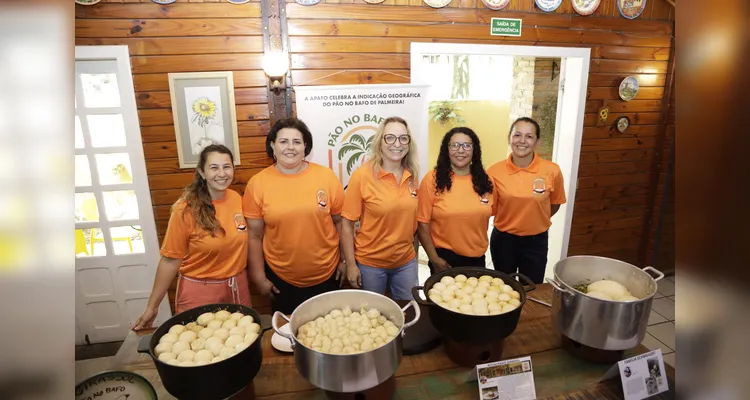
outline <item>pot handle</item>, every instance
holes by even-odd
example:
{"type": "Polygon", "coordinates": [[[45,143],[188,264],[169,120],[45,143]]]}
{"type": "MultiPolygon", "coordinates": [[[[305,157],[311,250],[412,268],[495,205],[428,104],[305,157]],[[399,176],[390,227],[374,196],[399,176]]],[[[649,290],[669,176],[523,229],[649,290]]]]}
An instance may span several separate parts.
{"type": "Polygon", "coordinates": [[[410,321],[409,322],[404,324],[403,329],[404,330],[414,325],[420,319],[421,315],[421,311],[417,301],[413,300],[401,309],[403,313],[407,308],[411,307],[413,308],[415,313],[415,317],[410,321]]]}
{"type": "MultiPolygon", "coordinates": [[[[428,302],[422,299],[419,295],[420,290],[423,294],[424,292],[424,286],[419,285],[421,286],[416,286],[411,289],[412,294],[415,301],[421,305],[427,306],[431,306],[432,305],[428,302]]],[[[425,293],[425,298],[427,298],[427,296],[425,293]]],[[[419,307],[415,307],[416,310],[419,307]]],[[[418,311],[416,315],[419,315],[418,311]]]]}
{"type": "Polygon", "coordinates": [[[149,353],[150,347],[150,341],[153,335],[154,334],[149,334],[144,336],[143,336],[139,339],[137,348],[137,352],[140,353],[149,353]]]}
{"type": "Polygon", "coordinates": [[[295,342],[293,336],[289,334],[280,331],[280,329],[277,323],[278,315],[289,323],[291,322],[282,312],[276,311],[271,318],[271,324],[274,331],[279,335],[286,338],[290,341],[293,350],[295,346],[295,342]]]}
{"type": "Polygon", "coordinates": [[[656,281],[658,281],[665,277],[665,275],[661,272],[657,270],[650,266],[646,266],[648,267],[643,268],[643,271],[649,272],[653,272],[656,276],[657,277],[653,279],[656,281]]]}
{"type": "Polygon", "coordinates": [[[260,321],[258,321],[258,322],[261,327],[261,333],[262,333],[268,330],[272,329],[272,316],[268,315],[260,315],[260,321]]]}
{"type": "Polygon", "coordinates": [[[521,281],[525,282],[528,286],[524,286],[524,289],[526,293],[527,293],[536,289],[536,285],[529,278],[522,274],[518,273],[513,273],[508,275],[513,278],[518,277],[521,281]]]}
{"type": "Polygon", "coordinates": [[[554,280],[550,278],[545,278],[546,282],[553,286],[555,289],[561,292],[571,294],[568,290],[562,287],[559,283],[554,280]]]}

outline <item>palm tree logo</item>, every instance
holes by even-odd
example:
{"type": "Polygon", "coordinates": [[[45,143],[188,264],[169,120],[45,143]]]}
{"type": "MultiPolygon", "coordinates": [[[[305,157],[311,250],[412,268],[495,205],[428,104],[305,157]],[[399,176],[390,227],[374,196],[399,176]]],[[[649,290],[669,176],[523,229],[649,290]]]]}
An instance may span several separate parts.
{"type": "Polygon", "coordinates": [[[344,143],[339,150],[338,155],[339,160],[344,160],[345,156],[350,153],[350,154],[346,161],[347,174],[351,175],[352,170],[357,161],[361,159],[363,162],[365,156],[369,150],[374,136],[370,136],[367,140],[362,135],[355,133],[349,139],[349,141],[344,143]]]}

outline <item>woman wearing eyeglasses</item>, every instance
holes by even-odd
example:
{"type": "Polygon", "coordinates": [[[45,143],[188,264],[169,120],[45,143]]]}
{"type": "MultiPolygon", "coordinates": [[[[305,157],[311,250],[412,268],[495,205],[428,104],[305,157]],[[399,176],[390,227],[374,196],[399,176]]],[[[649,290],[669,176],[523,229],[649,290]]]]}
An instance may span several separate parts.
{"type": "Polygon", "coordinates": [[[551,218],[566,201],[563,178],[559,165],[538,156],[535,151],[540,142],[540,127],[536,121],[526,116],[516,120],[511,126],[508,139],[512,154],[505,160],[492,165],[487,170],[495,185],[498,205],[490,241],[491,256],[495,269],[508,274],[518,272],[526,276],[536,283],[543,283],[547,261],[548,243],[548,230],[551,225],[551,218]]]}
{"type": "Polygon", "coordinates": [[[418,233],[419,239],[429,258],[429,266],[432,273],[439,272],[451,267],[485,267],[485,255],[488,245],[487,231],[490,217],[495,213],[495,201],[493,197],[493,185],[482,164],[481,145],[478,137],[474,131],[466,127],[456,127],[447,132],[442,141],[435,169],[426,175],[420,185],[418,199],[418,233]]]}
{"type": "Polygon", "coordinates": [[[370,159],[354,172],[350,178],[346,193],[342,215],[345,221],[342,232],[342,243],[347,265],[347,278],[353,287],[384,294],[387,286],[394,300],[412,300],[411,288],[418,284],[417,262],[414,237],[417,226],[417,212],[418,168],[416,144],[412,139],[406,121],[398,117],[389,117],[381,123],[372,141],[370,159]],[[360,220],[360,228],[354,237],[354,222],[360,220]]]}

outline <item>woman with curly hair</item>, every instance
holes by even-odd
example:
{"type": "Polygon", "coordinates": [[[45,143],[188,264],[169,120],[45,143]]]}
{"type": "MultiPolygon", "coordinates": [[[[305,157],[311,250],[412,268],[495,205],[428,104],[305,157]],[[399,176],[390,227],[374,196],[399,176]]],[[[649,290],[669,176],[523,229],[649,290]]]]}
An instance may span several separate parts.
{"type": "Polygon", "coordinates": [[[447,132],[442,141],[435,169],[426,175],[420,186],[418,198],[418,236],[429,258],[429,266],[432,273],[438,272],[451,267],[485,267],[485,253],[488,247],[488,237],[487,232],[490,218],[495,212],[495,202],[493,194],[493,183],[483,167],[480,141],[475,132],[468,127],[456,127],[447,132]]]}

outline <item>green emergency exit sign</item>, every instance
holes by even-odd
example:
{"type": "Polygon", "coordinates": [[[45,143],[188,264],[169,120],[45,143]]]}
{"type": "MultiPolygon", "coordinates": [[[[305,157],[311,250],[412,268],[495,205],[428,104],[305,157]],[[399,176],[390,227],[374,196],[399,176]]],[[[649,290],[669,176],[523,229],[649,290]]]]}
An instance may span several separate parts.
{"type": "Polygon", "coordinates": [[[521,19],[501,18],[491,18],[491,35],[496,36],[513,36],[517,37],[521,36],[522,21],[521,19]]]}

